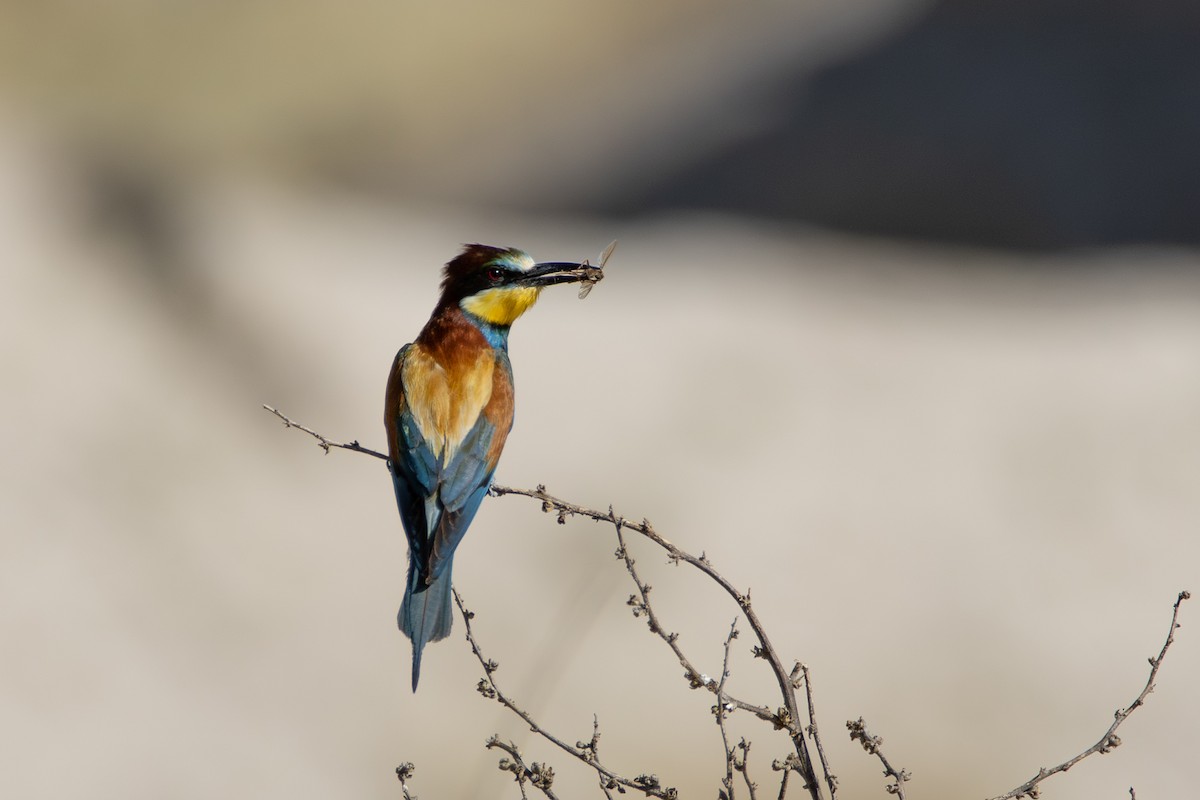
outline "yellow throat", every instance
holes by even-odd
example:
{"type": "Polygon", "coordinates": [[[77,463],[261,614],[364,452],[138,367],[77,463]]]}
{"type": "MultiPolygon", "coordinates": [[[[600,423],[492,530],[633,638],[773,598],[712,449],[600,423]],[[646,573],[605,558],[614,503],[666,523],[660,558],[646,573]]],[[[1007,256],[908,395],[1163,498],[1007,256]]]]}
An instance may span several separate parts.
{"type": "Polygon", "coordinates": [[[460,304],[464,310],[490,324],[500,326],[509,326],[536,303],[540,293],[540,287],[521,287],[517,286],[489,289],[463,299],[460,304]]]}

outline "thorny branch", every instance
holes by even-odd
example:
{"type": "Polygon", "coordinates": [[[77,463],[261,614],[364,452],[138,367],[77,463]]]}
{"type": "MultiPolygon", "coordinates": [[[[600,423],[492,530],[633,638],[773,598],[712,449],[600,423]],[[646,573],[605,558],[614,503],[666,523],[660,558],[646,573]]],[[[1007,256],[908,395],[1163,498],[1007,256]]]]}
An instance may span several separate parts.
{"type": "MultiPolygon", "coordinates": [[[[544,486],[538,486],[537,493],[493,485],[491,491],[493,495],[513,494],[529,496],[542,500],[544,511],[557,510],[559,523],[565,523],[566,515],[580,515],[614,524],[619,543],[618,556],[624,560],[640,596],[629,598],[635,615],[645,614],[650,628],[669,645],[685,670],[685,676],[693,688],[704,688],[717,695],[717,706],[724,716],[734,709],[744,710],[788,732],[798,757],[788,765],[804,778],[804,783],[813,800],[821,800],[819,786],[813,773],[802,729],[794,691],[798,683],[782,673],[782,664],[750,605],[749,595],[740,593],[712,567],[703,554],[698,558],[681,550],[653,531],[648,522],[633,523],[615,515],[610,507],[607,514],[566,503],[546,494],[544,486]],[[685,561],[695,566],[714,580],[735,600],[749,621],[760,642],[755,652],[770,663],[784,693],[785,706],[776,711],[738,699],[724,692],[724,676],[720,682],[704,675],[692,665],[677,643],[677,634],[667,632],[661,627],[649,601],[650,586],[641,580],[624,541],[623,529],[634,530],[665,549],[673,562],[685,561]]],[[[388,455],[364,447],[355,440],[349,443],[336,442],[286,416],[265,403],[262,407],[279,418],[285,426],[295,428],[312,436],[327,454],[334,447],[362,453],[386,460],[388,455]]],[[[497,694],[497,698],[543,735],[597,770],[606,793],[614,786],[611,775],[560,741],[537,728],[528,716],[497,694]]],[[[643,776],[637,780],[653,787],[658,785],[655,776],[643,776]]],[[[831,789],[836,785],[827,777],[831,789]]],[[[647,790],[644,784],[633,787],[647,790]]],[[[810,727],[811,735],[815,735],[815,727],[810,727]]],[[[831,800],[836,800],[836,793],[832,792],[831,800]]],[[[786,774],[783,779],[786,788],[786,774]]]]}
{"type": "Polygon", "coordinates": [[[415,768],[412,762],[405,762],[396,767],[396,775],[401,784],[402,794],[403,800],[418,800],[416,795],[412,794],[407,782],[412,776],[415,768]]]}
{"type": "Polygon", "coordinates": [[[348,443],[341,443],[330,440],[313,430],[290,419],[273,407],[262,403],[262,407],[280,419],[286,427],[295,428],[308,434],[316,439],[320,447],[328,454],[331,448],[340,448],[372,456],[386,461],[388,457],[386,454],[364,447],[356,440],[348,443]]]}
{"type": "MultiPolygon", "coordinates": [[[[677,655],[692,688],[706,688],[719,698],[714,711],[721,723],[723,714],[736,708],[746,710],[788,732],[796,752],[771,763],[771,769],[782,772],[779,799],[785,797],[791,772],[801,775],[813,800],[823,800],[804,738],[806,732],[814,741],[831,798],[836,800],[837,778],[831,773],[817,729],[810,672],[800,661],[787,674],[750,604],[749,594],[742,594],[710,565],[703,553],[696,558],[657,534],[647,520],[638,523],[616,516],[611,506],[605,513],[566,502],[549,495],[541,484],[534,491],[493,485],[489,491],[495,496],[510,494],[541,500],[543,512],[556,514],[560,525],[571,515],[614,524],[620,545],[617,555],[624,560],[640,594],[629,599],[635,615],[646,614],[650,629],[666,642],[677,655]],[[625,545],[622,529],[633,530],[666,550],[672,563],[686,562],[707,575],[737,602],[760,643],[754,654],[768,661],[779,685],[786,704],[776,712],[732,698],[723,691],[728,669],[728,649],[736,629],[731,629],[722,677],[719,682],[700,674],[679,650],[676,634],[663,632],[647,599],[651,587],[640,580],[625,545]],[[802,730],[795,690],[804,682],[810,725],[802,730]]],[[[456,591],[454,595],[467,627],[467,638],[486,675],[477,688],[486,697],[496,699],[531,726],[531,730],[596,770],[607,799],[632,787],[650,797],[676,798],[675,789],[663,789],[654,775],[625,780],[601,765],[597,756],[598,720],[591,740],[572,747],[542,729],[530,716],[501,693],[492,676],[499,665],[483,657],[469,627],[473,614],[466,610],[456,591]]],[[[1114,722],[1095,745],[1051,769],[1042,768],[1031,780],[992,800],[1015,800],[1038,797],[1038,785],[1052,775],[1065,771],[1091,755],[1107,753],[1122,743],[1115,731],[1147,698],[1174,638],[1181,604],[1192,596],[1184,589],[1174,603],[1170,631],[1158,655],[1149,659],[1151,670],[1144,688],[1130,705],[1115,712],[1114,722]]],[[[513,771],[525,797],[523,778],[552,798],[553,770],[536,764],[526,769],[515,748],[494,737],[487,744],[508,751],[515,761],[501,767],[513,771]],[[535,773],[545,788],[534,783],[535,773]]],[[[903,799],[903,784],[910,778],[906,770],[895,770],[879,750],[880,738],[870,736],[861,719],[847,723],[852,739],[860,739],[865,749],[879,758],[892,782],[886,789],[903,799]]],[[[386,460],[388,455],[359,445],[359,441],[336,442],[296,422],[267,404],[262,406],[286,425],[311,435],[326,453],[336,447],[386,460]]],[[[745,769],[750,745],[744,739],[736,746],[743,756],[734,759],[722,725],[727,764],[743,774],[751,800],[755,800],[755,787],[745,769]]],[[[417,800],[406,784],[414,769],[408,762],[396,768],[405,800],[417,800]]],[[[733,792],[727,767],[726,783],[733,792]]],[[[1137,797],[1131,786],[1131,800],[1137,797]]]]}
{"type": "MultiPolygon", "coordinates": [[[[678,634],[666,631],[661,625],[650,601],[652,586],[642,581],[634,560],[630,555],[621,529],[629,525],[622,520],[615,524],[619,546],[615,556],[623,561],[638,591],[638,595],[631,595],[627,602],[635,617],[646,616],[648,629],[665,642],[685,669],[684,677],[692,689],[704,688],[717,695],[718,704],[714,708],[724,708],[724,716],[718,716],[719,723],[734,709],[749,711],[759,718],[778,726],[779,713],[764,706],[755,705],[733,697],[724,691],[724,676],[720,682],[700,672],[684,653],[678,642],[678,634]]],[[[519,494],[517,490],[504,490],[519,494]]],[[[736,628],[731,636],[736,637],[736,628]]]]}
{"type": "Polygon", "coordinates": [[[748,790],[749,800],[756,800],[757,796],[757,784],[751,780],[748,765],[748,756],[751,745],[743,737],[737,746],[741,753],[741,757],[735,761],[734,767],[741,773],[748,790]]]}
{"type": "Polygon", "coordinates": [[[738,636],[736,616],[730,627],[729,633],[724,641],[722,670],[716,693],[718,698],[712,709],[719,727],[725,756],[726,774],[723,780],[723,791],[718,792],[720,800],[734,800],[735,795],[734,782],[734,774],[736,766],[735,750],[730,746],[726,720],[733,708],[722,701],[725,685],[730,674],[729,665],[733,641],[738,636]]]}
{"type": "Polygon", "coordinates": [[[837,777],[831,771],[819,734],[817,725],[810,670],[807,665],[797,661],[790,676],[795,684],[797,680],[803,680],[806,696],[806,703],[809,713],[809,724],[807,731],[816,746],[823,773],[832,797],[836,799],[838,781],[837,777]]]}
{"type": "MultiPolygon", "coordinates": [[[[754,653],[767,661],[778,683],[785,706],[773,713],[761,714],[761,708],[748,704],[738,706],[772,722],[777,728],[787,730],[797,757],[794,767],[804,780],[804,787],[814,800],[821,800],[820,787],[810,758],[796,695],[797,683],[784,667],[751,603],[749,595],[740,592],[702,555],[697,557],[681,549],[655,531],[648,521],[633,522],[615,514],[612,508],[603,512],[566,502],[548,494],[541,484],[533,491],[505,487],[493,484],[491,493],[498,496],[508,494],[525,496],[542,501],[543,511],[556,514],[561,525],[568,516],[579,516],[614,525],[620,542],[619,557],[624,558],[641,596],[640,605],[645,606],[647,593],[630,562],[622,531],[632,530],[653,542],[666,551],[672,563],[685,562],[704,573],[732,597],[739,606],[759,642],[754,653]]],[[[717,681],[705,682],[678,648],[676,635],[665,633],[650,609],[645,608],[651,630],[664,639],[678,657],[693,688],[706,688],[716,693],[717,681]]]]}
{"type": "MultiPolygon", "coordinates": [[[[598,715],[593,714],[593,733],[591,738],[588,742],[578,741],[575,746],[598,761],[599,757],[598,750],[600,735],[598,715]]],[[[601,772],[597,772],[600,788],[608,800],[614,800],[612,791],[619,788],[601,772]]]]}
{"type": "Polygon", "coordinates": [[[1121,744],[1121,740],[1116,734],[1117,729],[1136,709],[1143,705],[1147,697],[1154,689],[1154,682],[1168,650],[1174,641],[1175,631],[1179,626],[1178,619],[1181,603],[1191,598],[1190,591],[1184,590],[1179,593],[1174,604],[1169,631],[1165,641],[1157,656],[1148,658],[1151,668],[1147,682],[1135,700],[1128,706],[1115,712],[1113,722],[1100,740],[1087,749],[1070,759],[1050,769],[1041,768],[1034,777],[1010,791],[990,800],[1015,800],[1023,797],[1036,798],[1038,794],[1037,786],[1048,777],[1061,772],[1065,772],[1082,760],[1094,754],[1106,754],[1121,744]]]}
{"type": "MultiPolygon", "coordinates": [[[[467,641],[484,671],[485,677],[478,682],[477,689],[485,698],[496,700],[523,720],[532,731],[596,771],[608,789],[634,789],[649,797],[676,800],[677,792],[674,788],[662,786],[655,775],[642,775],[631,780],[608,769],[601,764],[596,754],[595,743],[598,738],[598,722],[590,745],[571,746],[544,729],[536,721],[501,690],[493,674],[500,668],[498,663],[485,657],[475,638],[471,625],[474,614],[467,609],[458,591],[452,588],[454,599],[464,620],[467,641]]],[[[496,740],[489,740],[489,747],[496,740]]]]}
{"type": "Polygon", "coordinates": [[[904,783],[911,779],[911,775],[904,769],[895,770],[881,750],[883,741],[882,737],[872,735],[867,731],[863,717],[846,723],[851,739],[860,741],[864,750],[869,754],[874,755],[879,759],[884,768],[884,774],[894,781],[885,787],[888,793],[894,795],[900,800],[905,800],[904,783]]]}
{"type": "Polygon", "coordinates": [[[499,749],[509,754],[509,758],[502,758],[498,766],[503,771],[511,772],[518,785],[522,798],[526,800],[528,796],[524,784],[528,783],[540,791],[550,800],[557,800],[557,796],[551,788],[554,780],[554,770],[547,765],[536,762],[527,766],[515,743],[501,741],[498,735],[494,735],[485,743],[488,749],[499,749]]]}

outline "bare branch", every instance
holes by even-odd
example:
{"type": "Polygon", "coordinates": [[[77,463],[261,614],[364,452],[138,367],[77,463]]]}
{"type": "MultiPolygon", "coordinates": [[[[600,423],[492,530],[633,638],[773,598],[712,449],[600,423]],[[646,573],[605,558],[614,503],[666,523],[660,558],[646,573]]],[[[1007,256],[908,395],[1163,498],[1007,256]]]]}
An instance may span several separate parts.
{"type": "Polygon", "coordinates": [[[600,776],[603,783],[611,789],[622,787],[639,791],[649,797],[676,800],[678,793],[674,788],[662,786],[655,775],[641,775],[632,779],[626,778],[604,767],[598,760],[595,753],[595,743],[598,738],[598,723],[594,724],[593,740],[589,747],[573,747],[544,729],[500,689],[494,676],[500,665],[485,657],[474,636],[471,624],[474,614],[467,609],[456,589],[452,589],[455,601],[464,620],[467,641],[484,671],[484,677],[479,682],[477,689],[485,698],[496,700],[523,720],[532,731],[596,771],[600,776]]]}
{"type": "Polygon", "coordinates": [[[751,746],[743,737],[737,746],[741,753],[740,759],[735,760],[734,767],[741,773],[748,790],[749,800],[757,800],[757,784],[751,780],[748,768],[748,756],[751,746]]]}
{"type": "MultiPolygon", "coordinates": [[[[598,762],[598,746],[600,735],[598,716],[593,714],[593,735],[588,742],[578,741],[575,746],[598,762]]],[[[609,800],[613,800],[612,790],[618,788],[614,782],[598,771],[599,786],[609,800]]]]}
{"type": "MultiPolygon", "coordinates": [[[[741,593],[711,565],[703,555],[696,557],[682,550],[655,532],[647,521],[631,522],[617,516],[610,507],[607,514],[565,502],[547,494],[544,486],[538,486],[534,492],[493,485],[491,491],[493,495],[515,494],[542,500],[543,510],[557,512],[559,522],[563,523],[568,515],[578,515],[613,524],[621,541],[621,552],[627,555],[621,529],[627,528],[644,536],[667,551],[673,562],[685,561],[709,576],[738,604],[759,641],[756,653],[768,661],[779,685],[785,705],[776,712],[725,695],[711,679],[705,681],[675,643],[676,635],[663,632],[647,601],[649,586],[637,579],[631,558],[627,558],[626,564],[642,596],[636,603],[645,609],[651,629],[667,642],[685,668],[686,676],[694,688],[704,687],[717,694],[720,705],[732,704],[788,731],[798,758],[798,769],[813,800],[821,800],[820,790],[808,750],[795,691],[796,684],[784,670],[780,659],[751,605],[748,593],[741,593]]],[[[288,427],[294,427],[314,437],[326,453],[334,447],[362,453],[386,460],[387,455],[362,446],[356,440],[349,443],[336,442],[292,420],[274,408],[264,404],[264,408],[280,419],[288,427]]],[[[816,727],[809,725],[809,735],[817,740],[816,727]]],[[[826,768],[826,782],[833,785],[826,768]]]]}
{"type": "MultiPolygon", "coordinates": [[[[738,604],[759,642],[756,654],[767,660],[779,686],[785,706],[773,714],[772,723],[779,728],[787,730],[796,752],[798,773],[804,778],[805,788],[814,800],[821,800],[820,785],[817,780],[801,724],[795,685],[770,641],[762,624],[751,604],[749,594],[740,592],[702,556],[697,557],[681,549],[657,533],[648,521],[632,522],[616,515],[611,507],[606,513],[569,503],[548,494],[541,484],[533,491],[509,488],[493,484],[491,488],[493,494],[499,496],[508,494],[525,496],[541,501],[543,511],[556,514],[559,522],[563,524],[568,516],[580,516],[615,525],[624,551],[622,530],[627,529],[639,533],[666,551],[672,562],[683,561],[698,569],[719,585],[738,604]]],[[[662,633],[654,617],[649,618],[652,629],[666,640],[674,652],[678,647],[662,633]]],[[[689,675],[699,677],[695,670],[690,670],[689,675]]]]}
{"type": "Polygon", "coordinates": [[[1092,746],[1070,759],[1054,767],[1040,769],[1034,777],[1005,794],[992,798],[992,800],[1015,800],[1022,797],[1037,798],[1037,785],[1054,774],[1065,772],[1082,760],[1094,754],[1106,754],[1121,744],[1121,740],[1116,734],[1117,729],[1136,709],[1143,705],[1147,697],[1154,689],[1154,681],[1170,646],[1174,642],[1175,632],[1179,626],[1178,617],[1182,602],[1191,598],[1190,592],[1184,589],[1178,595],[1174,604],[1170,627],[1167,637],[1157,657],[1149,657],[1151,668],[1147,682],[1135,700],[1126,708],[1117,710],[1114,715],[1114,721],[1100,739],[1092,746]]]}
{"type": "MultiPolygon", "coordinates": [[[[703,553],[695,557],[659,535],[645,519],[639,523],[617,516],[611,507],[603,512],[569,503],[549,495],[543,485],[531,491],[494,485],[489,489],[494,496],[513,494],[540,500],[544,512],[555,514],[560,525],[570,516],[580,516],[614,525],[619,543],[618,556],[623,559],[639,593],[628,601],[637,616],[646,615],[649,629],[665,641],[676,655],[692,688],[704,688],[716,695],[719,703],[714,708],[721,729],[726,758],[725,786],[731,799],[733,794],[732,770],[742,772],[751,800],[755,799],[755,786],[745,769],[750,744],[743,740],[731,749],[723,718],[734,709],[745,710],[787,732],[796,752],[771,763],[771,769],[782,772],[779,797],[785,797],[791,772],[799,773],[812,800],[823,800],[805,739],[806,732],[815,744],[831,799],[836,800],[837,778],[831,773],[817,727],[811,679],[807,666],[799,663],[787,674],[750,602],[749,593],[741,593],[711,565],[703,553]],[[754,654],[768,662],[780,688],[785,705],[776,711],[733,698],[725,691],[731,641],[737,635],[734,627],[725,643],[725,658],[720,682],[698,672],[679,648],[677,634],[664,631],[649,601],[650,586],[641,580],[626,547],[623,530],[632,530],[664,549],[673,563],[686,562],[716,582],[738,605],[759,642],[754,654]],[[802,730],[796,691],[803,681],[810,724],[802,730]]],[[[471,615],[455,591],[455,599],[466,623],[468,642],[486,672],[478,687],[481,693],[500,702],[529,724],[532,730],[596,771],[606,797],[613,800],[613,790],[623,794],[630,787],[650,797],[675,798],[676,790],[662,787],[653,774],[627,779],[608,770],[598,760],[599,726],[595,719],[592,739],[572,747],[544,730],[500,691],[492,676],[498,665],[484,658],[470,628],[471,615]]],[[[1063,772],[1093,754],[1110,752],[1122,742],[1115,732],[1125,720],[1146,701],[1179,625],[1178,618],[1182,602],[1192,596],[1184,589],[1174,603],[1170,631],[1157,656],[1149,659],[1151,670],[1144,688],[1130,705],[1115,712],[1115,720],[1098,742],[1074,757],[1050,769],[1040,769],[1032,779],[993,800],[1014,800],[1037,797],[1039,784],[1052,775],[1063,772]]],[[[869,734],[862,720],[847,723],[853,739],[860,739],[865,749],[879,758],[892,782],[886,789],[903,799],[904,785],[910,777],[906,770],[893,768],[879,749],[882,740],[869,734]]],[[[332,441],[264,404],[264,408],[289,426],[310,434],[327,454],[334,447],[387,460],[388,455],[362,446],[356,441],[345,443],[332,441]]],[[[528,768],[513,752],[510,767],[525,793],[522,777],[549,797],[553,771],[536,763],[528,768]],[[546,788],[534,783],[535,774],[546,788]]],[[[416,800],[406,784],[413,771],[411,763],[396,768],[405,800],[416,800]]],[[[496,737],[488,746],[508,750],[496,737]]],[[[1137,800],[1133,787],[1129,789],[1131,800],[1137,800]]]]}
{"type": "Polygon", "coordinates": [[[782,760],[773,760],[771,766],[772,770],[781,772],[782,774],[778,798],[780,800],[784,800],[788,788],[790,776],[793,772],[798,773],[798,761],[795,753],[790,753],[782,760]]]}
{"type": "MultiPolygon", "coordinates": [[[[729,666],[732,644],[737,635],[737,620],[735,616],[725,641],[721,676],[716,691],[718,701],[711,707],[719,727],[725,757],[726,775],[722,782],[724,789],[719,795],[730,800],[735,799],[734,778],[736,763],[734,748],[730,746],[726,723],[726,719],[733,708],[722,701],[726,683],[729,676],[729,666]]],[[[743,738],[742,745],[746,744],[743,738]]]]}
{"type": "Polygon", "coordinates": [[[859,740],[867,753],[874,755],[879,759],[884,768],[884,774],[894,781],[885,786],[887,792],[902,800],[905,798],[904,783],[911,779],[911,775],[904,769],[896,770],[890,763],[881,750],[883,741],[882,737],[872,736],[866,729],[864,719],[861,717],[854,721],[847,721],[846,725],[850,732],[850,740],[859,740]]]}
{"type": "Polygon", "coordinates": [[[531,765],[527,765],[515,743],[501,741],[498,735],[493,735],[486,743],[485,747],[499,749],[509,754],[509,758],[502,758],[498,765],[500,770],[512,773],[521,793],[522,798],[527,798],[524,784],[528,783],[540,791],[550,800],[558,800],[551,787],[555,776],[553,769],[547,765],[535,762],[531,765]]]}
{"type": "Polygon", "coordinates": [[[806,702],[809,712],[809,725],[807,730],[817,749],[818,755],[827,784],[830,791],[831,800],[836,800],[838,783],[837,777],[831,772],[818,730],[810,671],[806,664],[798,662],[794,665],[791,675],[794,684],[799,680],[804,682],[806,697],[806,702]]]}
{"type": "Polygon", "coordinates": [[[308,434],[316,439],[319,446],[328,454],[331,448],[340,448],[372,456],[387,461],[388,457],[386,454],[364,447],[356,440],[348,443],[336,442],[328,439],[315,431],[292,420],[271,406],[263,404],[262,407],[280,419],[286,427],[295,428],[308,434]]]}
{"type": "Polygon", "coordinates": [[[396,767],[396,775],[401,784],[403,800],[418,800],[416,795],[412,794],[407,782],[412,776],[415,770],[415,765],[411,762],[405,762],[396,767]]]}
{"type": "Polygon", "coordinates": [[[721,683],[698,670],[684,653],[678,642],[678,633],[665,631],[650,601],[651,586],[641,580],[635,561],[629,553],[622,530],[630,525],[623,520],[614,522],[619,545],[616,556],[624,561],[626,568],[638,591],[638,595],[630,597],[627,602],[635,617],[646,616],[648,629],[666,643],[684,668],[684,677],[691,689],[703,688],[717,695],[718,705],[749,711],[764,721],[770,722],[778,727],[778,713],[765,706],[759,706],[738,699],[724,692],[721,683]]]}

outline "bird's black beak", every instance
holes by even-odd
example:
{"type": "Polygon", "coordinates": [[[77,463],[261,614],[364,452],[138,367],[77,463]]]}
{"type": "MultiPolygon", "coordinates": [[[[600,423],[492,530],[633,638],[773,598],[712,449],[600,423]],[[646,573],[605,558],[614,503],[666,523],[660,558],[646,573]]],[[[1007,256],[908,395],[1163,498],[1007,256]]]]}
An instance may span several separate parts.
{"type": "Polygon", "coordinates": [[[572,262],[545,262],[535,264],[533,268],[521,275],[516,281],[517,285],[536,287],[541,287],[558,284],[580,282],[591,267],[583,264],[572,262]]]}

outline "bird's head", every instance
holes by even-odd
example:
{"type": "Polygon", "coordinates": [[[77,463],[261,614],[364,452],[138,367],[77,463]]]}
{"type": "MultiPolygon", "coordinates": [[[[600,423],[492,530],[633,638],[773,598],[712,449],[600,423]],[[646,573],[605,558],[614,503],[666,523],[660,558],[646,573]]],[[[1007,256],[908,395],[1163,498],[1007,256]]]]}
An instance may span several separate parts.
{"type": "Polygon", "coordinates": [[[466,246],[461,254],[445,266],[440,306],[458,306],[488,324],[508,327],[536,302],[543,287],[559,283],[579,282],[580,276],[572,271],[581,269],[581,264],[570,262],[537,263],[525,253],[516,249],[473,244],[466,246]]]}

